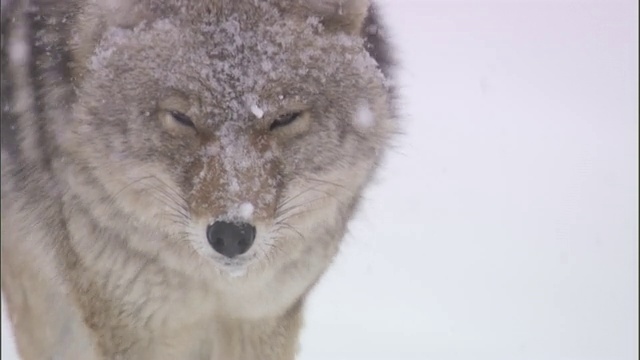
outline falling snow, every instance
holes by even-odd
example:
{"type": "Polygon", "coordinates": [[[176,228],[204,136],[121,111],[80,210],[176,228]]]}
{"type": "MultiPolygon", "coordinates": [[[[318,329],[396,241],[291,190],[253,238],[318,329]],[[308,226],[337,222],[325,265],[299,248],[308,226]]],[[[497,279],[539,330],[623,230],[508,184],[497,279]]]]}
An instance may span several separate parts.
{"type": "Polygon", "coordinates": [[[357,107],[355,116],[353,120],[356,127],[361,129],[365,129],[369,128],[373,125],[375,120],[374,115],[371,110],[369,106],[365,101],[357,107]]]}

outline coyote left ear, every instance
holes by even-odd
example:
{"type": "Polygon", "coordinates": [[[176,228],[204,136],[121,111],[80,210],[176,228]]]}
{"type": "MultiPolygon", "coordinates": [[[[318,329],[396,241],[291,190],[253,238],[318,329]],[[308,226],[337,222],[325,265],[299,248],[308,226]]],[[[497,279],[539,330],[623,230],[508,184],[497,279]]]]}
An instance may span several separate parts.
{"type": "Polygon", "coordinates": [[[360,33],[370,5],[370,0],[300,0],[303,6],[312,14],[319,17],[326,29],[333,31],[341,31],[355,35],[360,33]]]}
{"type": "Polygon", "coordinates": [[[136,0],[86,0],[84,6],[78,9],[77,20],[77,31],[70,41],[70,46],[72,50],[73,61],[72,65],[75,81],[81,79],[83,74],[86,70],[86,63],[95,50],[96,46],[106,30],[113,27],[124,28],[132,28],[143,21],[147,17],[148,13],[144,8],[144,2],[136,0]]]}

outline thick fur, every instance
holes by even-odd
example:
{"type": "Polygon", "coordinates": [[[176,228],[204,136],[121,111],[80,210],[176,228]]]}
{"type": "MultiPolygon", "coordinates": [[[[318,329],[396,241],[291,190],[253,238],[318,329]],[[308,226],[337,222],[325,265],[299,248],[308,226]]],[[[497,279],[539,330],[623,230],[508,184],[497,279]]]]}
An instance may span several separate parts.
{"type": "Polygon", "coordinates": [[[334,258],[364,188],[368,184],[396,129],[393,91],[390,80],[393,65],[375,7],[364,0],[112,0],[106,1],[2,0],[2,286],[22,359],[294,359],[306,296],[334,258]],[[249,222],[257,228],[256,241],[247,253],[229,260],[214,251],[206,240],[206,225],[220,220],[249,222]],[[299,114],[294,122],[280,127],[272,124],[284,114],[299,114]],[[175,120],[176,111],[190,117],[193,127],[175,120]]]}

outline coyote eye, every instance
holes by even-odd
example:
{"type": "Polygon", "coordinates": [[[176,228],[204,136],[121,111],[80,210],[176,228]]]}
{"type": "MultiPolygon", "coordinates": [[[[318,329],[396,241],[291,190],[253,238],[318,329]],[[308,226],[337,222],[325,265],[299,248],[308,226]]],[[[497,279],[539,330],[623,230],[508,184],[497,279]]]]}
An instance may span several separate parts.
{"type": "Polygon", "coordinates": [[[190,127],[195,128],[195,126],[190,117],[183,113],[176,111],[169,111],[170,114],[173,118],[175,120],[182,125],[190,127]]]}
{"type": "Polygon", "coordinates": [[[269,128],[269,130],[274,130],[278,128],[286,126],[292,123],[297,119],[299,118],[302,113],[303,112],[292,112],[294,113],[290,113],[284,114],[275,119],[271,124],[269,128]]]}

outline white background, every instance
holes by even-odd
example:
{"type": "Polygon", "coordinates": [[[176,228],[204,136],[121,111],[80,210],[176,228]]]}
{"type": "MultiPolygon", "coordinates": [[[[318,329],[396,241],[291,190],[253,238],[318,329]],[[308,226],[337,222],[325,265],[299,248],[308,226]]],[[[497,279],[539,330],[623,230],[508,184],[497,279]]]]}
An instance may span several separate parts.
{"type": "MultiPolygon", "coordinates": [[[[384,4],[392,37],[396,40],[401,66],[399,73],[404,135],[399,137],[374,187],[370,189],[339,257],[310,299],[300,358],[304,360],[442,359],[630,360],[638,358],[638,8],[637,0],[461,1],[386,0],[384,4]]],[[[2,323],[2,359],[13,359],[6,321],[2,323]]]]}

